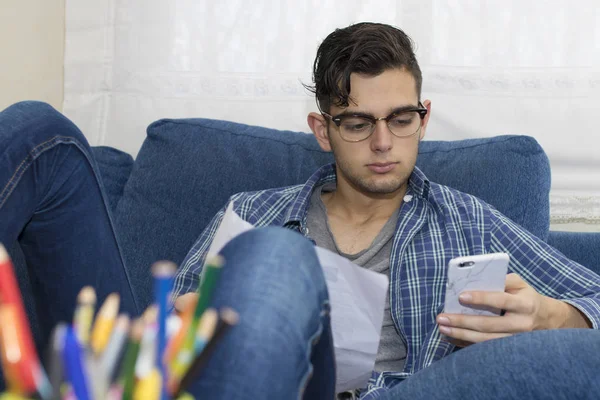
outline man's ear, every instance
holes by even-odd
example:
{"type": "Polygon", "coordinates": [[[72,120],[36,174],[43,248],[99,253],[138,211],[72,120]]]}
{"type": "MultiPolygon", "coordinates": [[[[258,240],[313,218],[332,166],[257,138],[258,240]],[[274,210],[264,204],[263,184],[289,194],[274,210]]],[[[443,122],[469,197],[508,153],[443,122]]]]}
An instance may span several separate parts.
{"type": "Polygon", "coordinates": [[[425,136],[428,123],[431,113],[432,108],[431,107],[431,101],[429,100],[425,100],[422,104],[428,111],[425,117],[422,122],[422,127],[420,132],[420,136],[419,140],[422,140],[425,136]]]}
{"type": "Polygon", "coordinates": [[[307,117],[307,121],[310,128],[317,140],[321,149],[328,152],[332,151],[331,146],[329,139],[327,126],[328,122],[324,116],[320,114],[315,112],[311,112],[307,117]]]}

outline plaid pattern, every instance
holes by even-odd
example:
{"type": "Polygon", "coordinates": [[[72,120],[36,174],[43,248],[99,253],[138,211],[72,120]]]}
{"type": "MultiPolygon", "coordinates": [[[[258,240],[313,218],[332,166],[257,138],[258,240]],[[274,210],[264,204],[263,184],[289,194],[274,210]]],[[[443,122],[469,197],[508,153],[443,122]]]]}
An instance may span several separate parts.
{"type": "MultiPolygon", "coordinates": [[[[401,206],[390,260],[390,302],[392,318],[406,345],[407,355],[404,371],[374,373],[366,389],[362,390],[361,399],[375,399],[379,393],[452,352],[454,346],[442,340],[435,318],[443,309],[448,261],[454,257],[499,252],[507,252],[510,256],[509,271],[517,273],[541,294],[566,301],[580,310],[591,320],[596,330],[600,325],[600,277],[566,257],[510,220],[488,204],[470,195],[430,182],[419,169],[415,168],[410,178],[407,194],[413,197],[401,206]]],[[[235,210],[242,218],[258,227],[270,225],[287,227],[305,234],[305,224],[311,193],[315,187],[336,180],[334,165],[321,167],[304,185],[237,194],[231,197],[235,210]]],[[[225,206],[214,218],[195,244],[182,264],[175,282],[174,296],[177,296],[196,289],[206,253],[226,208],[225,206]]]]}

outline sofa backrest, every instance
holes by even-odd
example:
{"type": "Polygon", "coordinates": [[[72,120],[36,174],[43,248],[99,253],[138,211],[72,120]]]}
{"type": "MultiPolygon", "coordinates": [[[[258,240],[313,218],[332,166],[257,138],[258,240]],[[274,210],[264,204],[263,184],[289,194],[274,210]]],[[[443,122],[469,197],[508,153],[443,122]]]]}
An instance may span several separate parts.
{"type": "MultiPolygon", "coordinates": [[[[149,126],[146,139],[138,155],[126,185],[122,177],[130,168],[125,159],[121,160],[125,167],[107,170],[107,162],[99,162],[105,185],[110,187],[111,204],[116,204],[115,219],[126,263],[144,306],[152,300],[152,283],[148,268],[157,259],[167,259],[180,263],[205,226],[232,194],[242,191],[256,190],[302,183],[320,166],[333,161],[331,154],[321,151],[312,135],[298,132],[283,131],[223,121],[200,119],[172,120],[158,120],[149,126]],[[121,189],[124,195],[118,199],[121,189]]],[[[539,145],[533,138],[522,136],[499,136],[491,138],[454,141],[425,141],[421,143],[418,165],[431,180],[477,196],[486,201],[542,239],[548,235],[550,174],[548,159],[539,145]]],[[[95,150],[99,158],[108,150],[95,150]]]]}

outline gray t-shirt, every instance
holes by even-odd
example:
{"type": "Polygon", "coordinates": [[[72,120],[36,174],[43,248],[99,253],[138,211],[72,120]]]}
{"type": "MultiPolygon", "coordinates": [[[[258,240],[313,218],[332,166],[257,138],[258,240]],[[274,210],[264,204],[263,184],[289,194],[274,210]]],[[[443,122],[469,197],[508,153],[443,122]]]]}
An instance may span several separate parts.
{"type": "MultiPolygon", "coordinates": [[[[315,241],[316,245],[334,252],[365,268],[390,276],[389,263],[395,228],[398,216],[398,210],[395,211],[368,248],[356,254],[345,254],[338,249],[329,225],[326,208],[321,197],[322,192],[330,192],[336,189],[335,183],[328,183],[315,189],[312,195],[307,217],[308,236],[315,241]]],[[[389,290],[386,297],[380,344],[375,364],[375,371],[393,371],[398,372],[403,369],[406,357],[406,348],[393,323],[390,311],[389,290]]]]}

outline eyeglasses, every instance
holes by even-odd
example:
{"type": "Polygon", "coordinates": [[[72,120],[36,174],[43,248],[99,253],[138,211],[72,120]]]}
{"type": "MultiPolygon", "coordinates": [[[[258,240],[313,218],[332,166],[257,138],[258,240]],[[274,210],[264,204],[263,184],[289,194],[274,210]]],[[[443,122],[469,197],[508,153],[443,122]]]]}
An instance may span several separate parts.
{"type": "Polygon", "coordinates": [[[422,125],[422,121],[427,114],[428,110],[419,102],[417,107],[405,109],[391,114],[386,117],[376,118],[366,114],[347,114],[343,113],[337,116],[333,116],[327,113],[321,111],[322,115],[332,120],[337,127],[342,139],[349,142],[359,142],[365,140],[371,136],[375,130],[377,122],[381,120],[385,121],[391,133],[397,137],[403,138],[411,136],[417,133],[420,129],[422,125]]]}

